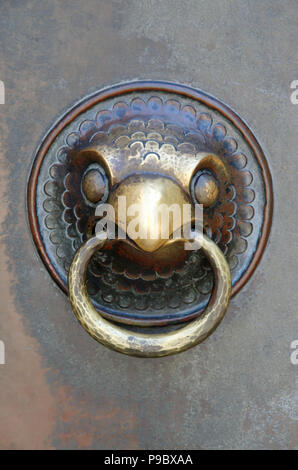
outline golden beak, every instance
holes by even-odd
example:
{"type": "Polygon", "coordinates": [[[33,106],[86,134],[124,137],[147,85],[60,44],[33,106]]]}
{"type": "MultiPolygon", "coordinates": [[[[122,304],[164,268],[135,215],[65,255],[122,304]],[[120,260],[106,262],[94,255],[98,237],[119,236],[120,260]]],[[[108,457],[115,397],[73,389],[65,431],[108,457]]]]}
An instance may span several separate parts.
{"type": "Polygon", "coordinates": [[[169,178],[156,174],[147,173],[142,175],[136,174],[128,177],[119,184],[111,193],[108,202],[113,206],[115,213],[115,220],[118,226],[140,249],[146,252],[153,252],[165,245],[175,232],[179,231],[186,224],[190,225],[194,218],[194,206],[190,198],[186,193],[176,182],[169,178]]]}

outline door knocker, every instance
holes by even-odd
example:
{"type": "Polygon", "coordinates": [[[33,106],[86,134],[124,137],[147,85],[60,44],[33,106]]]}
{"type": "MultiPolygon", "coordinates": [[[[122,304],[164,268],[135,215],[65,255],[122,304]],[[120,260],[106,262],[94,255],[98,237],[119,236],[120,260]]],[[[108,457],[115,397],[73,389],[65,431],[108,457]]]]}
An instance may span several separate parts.
{"type": "Polygon", "coordinates": [[[230,298],[242,288],[254,271],[266,246],[271,224],[273,201],[271,176],[263,151],[253,133],[237,114],[220,101],[203,92],[181,85],[162,82],[140,81],[113,86],[87,97],[62,116],[50,130],[36,152],[28,184],[28,209],[31,231],[40,256],[52,277],[69,298],[74,313],[87,332],[105,346],[130,355],[149,357],[163,356],[183,351],[199,343],[212,333],[224,317],[230,298]],[[161,206],[179,209],[187,219],[168,219],[168,237],[162,236],[161,217],[155,217],[161,206]],[[133,220],[133,213],[126,210],[139,203],[143,209],[137,224],[133,220]],[[203,205],[201,231],[197,231],[195,206],[203,205]],[[201,249],[184,249],[188,243],[196,244],[201,249]],[[112,223],[109,230],[103,224],[103,219],[112,223]],[[125,200],[125,218],[120,207],[125,200]],[[133,229],[138,233],[137,237],[132,236],[133,229]]]}

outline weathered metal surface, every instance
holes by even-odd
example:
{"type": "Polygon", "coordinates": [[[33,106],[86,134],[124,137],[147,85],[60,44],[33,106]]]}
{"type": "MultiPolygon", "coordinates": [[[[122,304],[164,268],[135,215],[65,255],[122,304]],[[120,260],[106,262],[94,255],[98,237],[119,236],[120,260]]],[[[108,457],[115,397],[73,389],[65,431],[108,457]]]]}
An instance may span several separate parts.
{"type": "Polygon", "coordinates": [[[297,367],[290,362],[290,343],[297,338],[297,225],[295,214],[297,207],[297,108],[290,101],[290,82],[297,77],[297,5],[292,1],[233,2],[216,0],[211,3],[198,1],[183,2],[168,0],[162,2],[74,0],[45,2],[25,1],[1,1],[0,21],[1,27],[0,75],[6,86],[6,105],[0,105],[1,153],[1,293],[0,338],[5,342],[6,364],[0,366],[0,448],[241,448],[297,448],[297,367]],[[49,278],[36,253],[26,219],[25,197],[28,177],[36,144],[48,128],[49,120],[72,102],[110,83],[146,77],[154,79],[175,80],[210,92],[237,110],[257,133],[268,156],[274,179],[276,210],[269,244],[260,264],[249,282],[231,301],[229,311],[219,329],[198,348],[176,356],[152,360],[127,357],[101,347],[81,329],[73,316],[67,299],[49,278]]]}
{"type": "MultiPolygon", "coordinates": [[[[234,295],[247,281],[259,262],[269,236],[273,203],[271,178],[266,159],[261,148],[253,134],[240,118],[224,104],[204,93],[185,86],[161,82],[141,81],[115,86],[94,94],[62,116],[43,141],[37,152],[29,181],[28,194],[29,219],[33,237],[43,261],[56,282],[65,291],[68,270],[76,250],[87,237],[94,218],[96,206],[82,190],[82,183],[90,171],[100,170],[106,182],[102,200],[112,204],[115,192],[127,197],[132,186],[131,203],[142,200],[136,181],[127,184],[127,175],[143,175],[142,188],[149,173],[173,179],[183,190],[193,205],[196,201],[195,186],[199,177],[208,171],[218,181],[218,197],[204,208],[204,225],[206,233],[218,244],[227,258],[231,270],[234,295]]],[[[157,252],[143,250],[139,252],[119,241],[93,257],[87,273],[87,286],[97,308],[107,317],[125,323],[150,325],[165,324],[195,318],[207,305],[213,286],[213,272],[201,252],[186,252],[173,246],[157,252]]],[[[169,206],[180,199],[177,195],[167,202],[172,190],[167,187],[163,202],[169,206]]],[[[154,240],[155,248],[159,247],[159,240],[154,240]]]]}

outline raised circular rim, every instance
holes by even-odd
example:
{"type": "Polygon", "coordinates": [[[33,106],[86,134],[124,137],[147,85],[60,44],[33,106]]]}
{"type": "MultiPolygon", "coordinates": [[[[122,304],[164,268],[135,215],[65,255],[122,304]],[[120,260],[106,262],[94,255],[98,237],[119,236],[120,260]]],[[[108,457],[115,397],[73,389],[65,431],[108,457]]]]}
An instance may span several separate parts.
{"type": "MultiPolygon", "coordinates": [[[[61,278],[55,269],[48,256],[40,232],[36,204],[37,185],[39,173],[43,160],[53,142],[62,130],[81,114],[102,101],[126,94],[141,91],[158,91],[182,95],[197,101],[219,112],[226,117],[241,134],[253,152],[261,170],[264,183],[265,199],[262,228],[257,247],[247,268],[240,278],[232,287],[231,297],[235,295],[249,280],[259,263],[265,249],[269,236],[272,223],[273,207],[273,194],[272,179],[268,163],[264,153],[258,141],[248,126],[235,111],[218,99],[202,91],[186,85],[163,81],[142,80],[117,84],[98,91],[82,99],[62,115],[49,130],[38,147],[32,164],[28,183],[27,200],[27,207],[29,223],[33,239],[40,257],[51,276],[64,293],[68,294],[67,284],[61,278]]],[[[194,312],[187,320],[196,316],[198,312],[194,312]]]]}

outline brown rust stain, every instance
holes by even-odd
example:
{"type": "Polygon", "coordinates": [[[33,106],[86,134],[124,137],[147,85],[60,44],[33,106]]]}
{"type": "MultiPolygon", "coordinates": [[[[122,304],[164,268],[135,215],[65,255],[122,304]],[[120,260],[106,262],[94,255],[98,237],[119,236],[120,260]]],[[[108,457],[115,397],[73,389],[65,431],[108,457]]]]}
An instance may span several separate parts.
{"type": "MultiPolygon", "coordinates": [[[[38,341],[26,333],[20,316],[15,307],[13,297],[10,290],[14,282],[14,266],[13,261],[7,257],[2,235],[2,242],[0,246],[0,294],[2,309],[0,320],[0,339],[5,342],[6,364],[0,366],[0,449],[16,448],[23,449],[33,449],[51,448],[50,437],[54,429],[57,411],[54,399],[46,382],[46,370],[42,367],[38,341]]],[[[2,203],[0,207],[0,221],[2,226],[6,216],[9,202],[6,195],[8,177],[7,164],[4,163],[3,152],[0,147],[1,164],[0,169],[0,196],[2,203]]]]}
{"type": "Polygon", "coordinates": [[[136,449],[140,447],[137,435],[137,424],[134,407],[122,405],[113,399],[103,397],[101,403],[96,406],[93,414],[88,406],[88,398],[74,399],[71,388],[66,386],[60,386],[56,395],[57,403],[60,407],[59,427],[62,429],[56,433],[56,438],[60,448],[67,449],[72,449],[109,448],[114,447],[120,449],[136,449]]]}

